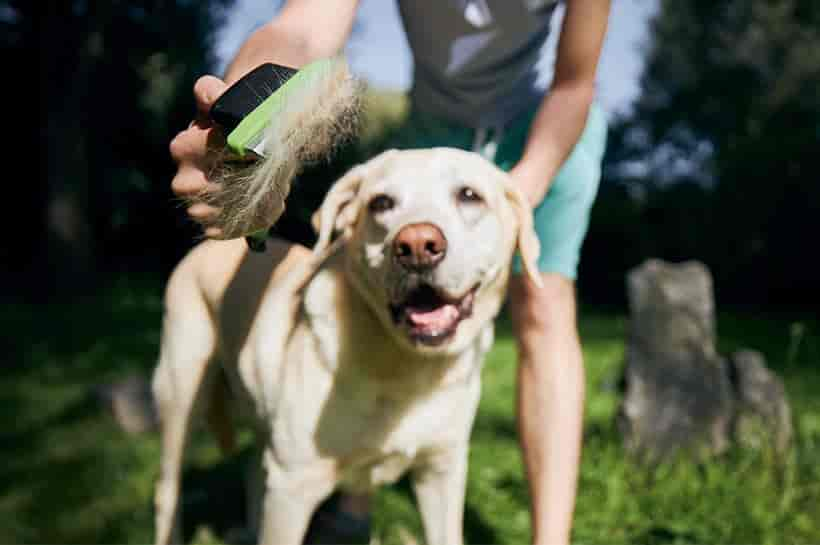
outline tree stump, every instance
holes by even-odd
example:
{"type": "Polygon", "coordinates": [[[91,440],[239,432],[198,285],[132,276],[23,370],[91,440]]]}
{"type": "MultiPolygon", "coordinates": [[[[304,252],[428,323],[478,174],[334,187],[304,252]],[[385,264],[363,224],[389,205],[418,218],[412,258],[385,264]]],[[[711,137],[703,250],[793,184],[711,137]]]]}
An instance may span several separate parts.
{"type": "Polygon", "coordinates": [[[715,315],[711,275],[703,263],[691,262],[675,265],[656,260],[650,260],[627,273],[627,285],[631,316],[625,371],[625,397],[617,420],[628,451],[653,460],[682,449],[704,456],[723,451],[729,444],[733,410],[733,395],[725,360],[717,354],[715,344],[715,315]]]}

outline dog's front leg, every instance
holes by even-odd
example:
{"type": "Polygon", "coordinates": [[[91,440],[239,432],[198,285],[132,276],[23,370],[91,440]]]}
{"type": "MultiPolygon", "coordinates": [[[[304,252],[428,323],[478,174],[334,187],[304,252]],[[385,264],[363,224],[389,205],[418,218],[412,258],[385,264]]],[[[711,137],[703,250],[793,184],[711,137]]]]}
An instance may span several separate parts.
{"type": "Polygon", "coordinates": [[[156,485],[155,544],[162,545],[180,542],[179,503],[181,474],[185,448],[203,391],[207,389],[215,368],[211,363],[214,358],[216,343],[213,324],[207,307],[193,284],[187,284],[172,280],[166,295],[166,306],[159,363],[154,374],[152,387],[160,422],[162,451],[160,474],[156,485]]]}
{"type": "Polygon", "coordinates": [[[307,530],[312,515],[320,503],[331,494],[336,485],[333,473],[324,464],[298,470],[284,470],[274,461],[271,453],[266,451],[264,455],[267,473],[266,486],[262,509],[260,543],[266,545],[301,545],[307,530]]]}
{"type": "Polygon", "coordinates": [[[413,472],[413,485],[425,529],[427,545],[459,545],[463,543],[463,521],[467,468],[467,443],[452,446],[425,459],[413,472]]]}

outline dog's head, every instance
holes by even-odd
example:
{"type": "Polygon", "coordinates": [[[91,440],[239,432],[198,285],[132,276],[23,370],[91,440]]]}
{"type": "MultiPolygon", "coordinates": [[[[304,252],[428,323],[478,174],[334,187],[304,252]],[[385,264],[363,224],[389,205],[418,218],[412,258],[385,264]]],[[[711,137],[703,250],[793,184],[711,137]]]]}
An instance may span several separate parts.
{"type": "Polygon", "coordinates": [[[453,353],[464,349],[498,312],[506,289],[510,262],[515,249],[519,249],[526,272],[536,283],[540,282],[535,266],[539,245],[532,228],[532,214],[530,208],[507,174],[477,154],[449,148],[437,148],[425,150],[388,151],[351,170],[332,187],[313,222],[320,235],[315,250],[321,254],[327,247],[334,231],[342,232],[347,241],[347,273],[350,281],[398,342],[428,353],[453,353]]]}

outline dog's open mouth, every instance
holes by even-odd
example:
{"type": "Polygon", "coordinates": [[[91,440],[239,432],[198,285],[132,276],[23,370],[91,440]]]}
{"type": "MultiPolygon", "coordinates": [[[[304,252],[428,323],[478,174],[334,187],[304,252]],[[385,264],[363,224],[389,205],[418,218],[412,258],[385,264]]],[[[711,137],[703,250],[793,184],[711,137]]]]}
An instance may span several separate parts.
{"type": "Polygon", "coordinates": [[[410,339],[423,345],[435,346],[441,344],[447,340],[455,333],[460,322],[472,314],[473,303],[478,284],[461,297],[450,297],[428,284],[423,284],[408,293],[403,301],[391,305],[391,312],[394,322],[398,325],[406,325],[410,339]]]}

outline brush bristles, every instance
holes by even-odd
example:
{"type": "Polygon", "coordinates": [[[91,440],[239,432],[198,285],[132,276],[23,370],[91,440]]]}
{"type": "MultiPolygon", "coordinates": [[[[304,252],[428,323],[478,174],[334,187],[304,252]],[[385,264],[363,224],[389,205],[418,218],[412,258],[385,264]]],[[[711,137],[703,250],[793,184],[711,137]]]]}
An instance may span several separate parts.
{"type": "Polygon", "coordinates": [[[251,163],[232,162],[227,154],[219,159],[209,179],[219,185],[218,189],[204,192],[194,200],[209,203],[220,210],[211,225],[221,228],[222,238],[236,238],[269,227],[275,223],[284,211],[293,178],[301,171],[305,163],[330,157],[335,148],[355,135],[359,127],[363,90],[363,83],[351,75],[345,60],[340,57],[330,61],[325,69],[313,71],[304,83],[284,97],[284,106],[267,127],[265,137],[265,158],[251,163]]]}

